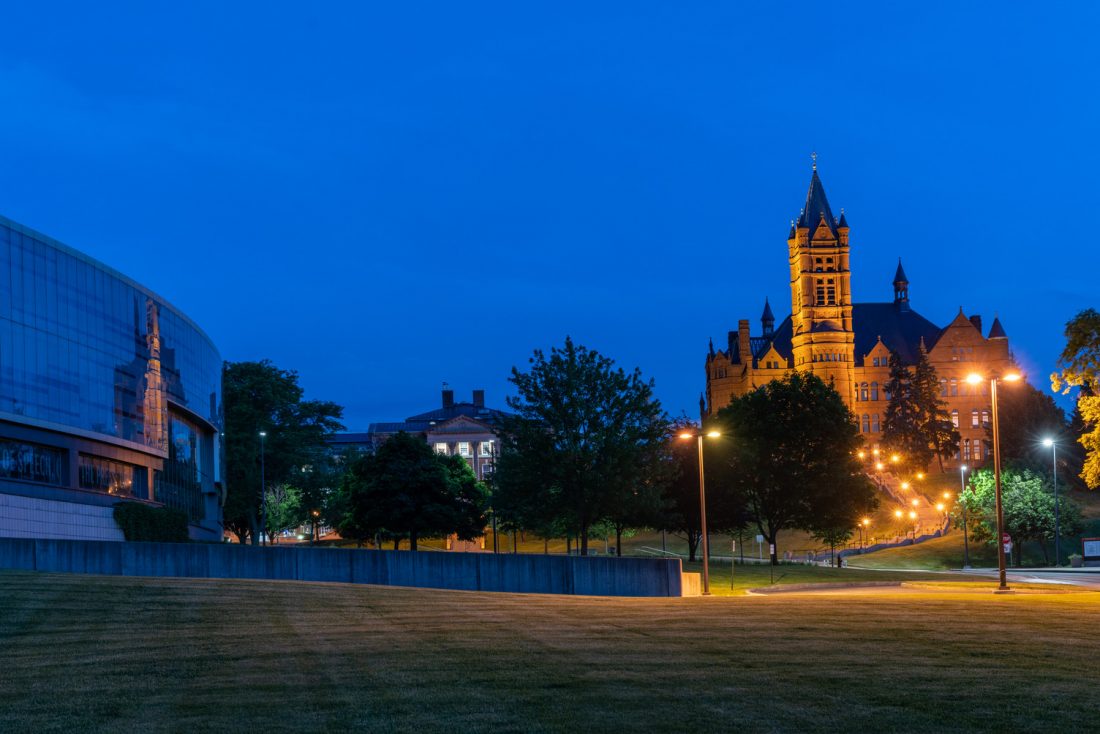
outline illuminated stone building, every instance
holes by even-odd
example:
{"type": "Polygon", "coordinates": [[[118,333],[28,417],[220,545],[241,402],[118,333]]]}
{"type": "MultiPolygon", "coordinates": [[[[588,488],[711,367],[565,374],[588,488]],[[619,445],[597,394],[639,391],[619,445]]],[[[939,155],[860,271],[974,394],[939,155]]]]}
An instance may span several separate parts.
{"type": "Polygon", "coordinates": [[[870,446],[878,444],[888,401],[884,387],[889,378],[889,354],[895,351],[906,365],[915,365],[923,349],[940,378],[941,394],[962,437],[958,454],[949,462],[982,462],[987,458],[986,431],[990,408],[987,384],[969,385],[964,378],[975,369],[1003,370],[1011,363],[1007,336],[999,320],[995,317],[986,335],[979,315],[966,316],[962,309],[946,327],[937,326],[913,309],[910,299],[910,284],[900,260],[892,282],[893,299],[885,302],[853,303],[850,228],[844,212],[834,217],[815,166],[803,210],[790,227],[787,244],[790,279],[791,314],[777,325],[770,304],[766,298],[759,331],[753,335],[749,320],[739,320],[737,331],[730,331],[725,349],[716,350],[711,342],[705,361],[706,389],[702,407],[704,414],[712,414],[738,397],[794,369],[811,372],[834,386],[849,406],[870,446]]]}

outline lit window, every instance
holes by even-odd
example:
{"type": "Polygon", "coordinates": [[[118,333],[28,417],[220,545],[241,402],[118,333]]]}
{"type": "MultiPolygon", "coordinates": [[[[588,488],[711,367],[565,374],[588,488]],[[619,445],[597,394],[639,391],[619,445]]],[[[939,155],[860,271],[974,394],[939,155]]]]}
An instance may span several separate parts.
{"type": "Polygon", "coordinates": [[[872,432],[879,432],[880,428],[880,419],[879,414],[872,414],[872,432]]]}
{"type": "Polygon", "coordinates": [[[977,409],[973,409],[971,416],[971,427],[975,428],[979,427],[979,412],[977,409]]]}
{"type": "Polygon", "coordinates": [[[989,426],[989,411],[984,409],[981,413],[981,420],[983,426],[989,426]]]}
{"type": "Polygon", "coordinates": [[[465,457],[471,456],[471,450],[469,442],[459,442],[458,444],[457,451],[458,455],[465,457]]]}
{"type": "Polygon", "coordinates": [[[483,457],[489,457],[493,455],[494,445],[493,440],[479,442],[479,455],[483,457]]]}
{"type": "Polygon", "coordinates": [[[959,412],[956,408],[951,411],[951,417],[952,423],[955,428],[959,428],[959,412]]]}
{"type": "Polygon", "coordinates": [[[876,380],[875,382],[871,382],[871,395],[870,399],[874,401],[879,400],[879,386],[876,380]]]}
{"type": "Polygon", "coordinates": [[[446,455],[449,453],[448,444],[443,442],[435,443],[434,449],[437,454],[446,455]]]}

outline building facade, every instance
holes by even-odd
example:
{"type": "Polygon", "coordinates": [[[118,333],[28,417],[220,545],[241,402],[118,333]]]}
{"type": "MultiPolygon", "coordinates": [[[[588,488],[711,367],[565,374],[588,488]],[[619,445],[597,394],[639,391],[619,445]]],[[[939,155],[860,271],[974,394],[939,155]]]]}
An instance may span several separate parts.
{"type": "Polygon", "coordinates": [[[705,361],[706,389],[701,410],[710,416],[736,398],[794,369],[810,372],[832,384],[846,401],[869,445],[878,445],[888,402],[889,356],[895,351],[906,366],[915,364],[923,350],[940,378],[941,394],[962,437],[958,451],[949,463],[979,463],[987,459],[986,430],[990,414],[988,384],[970,385],[965,376],[976,370],[992,372],[1006,370],[1011,362],[1007,335],[996,317],[985,335],[980,315],[965,316],[963,310],[943,328],[915,312],[910,301],[909,282],[900,260],[892,284],[893,300],[874,303],[853,303],[850,230],[844,211],[834,218],[815,164],[804,209],[790,227],[787,244],[790,279],[791,314],[777,325],[767,298],[760,321],[760,331],[753,336],[749,320],[739,320],[737,331],[729,331],[725,350],[716,350],[711,342],[705,361]]]}
{"type": "Polygon", "coordinates": [[[0,536],[122,540],[122,533],[113,519],[112,506],[123,499],[176,508],[187,514],[193,539],[221,540],[222,473],[220,450],[222,360],[216,348],[200,328],[155,293],[106,266],[42,234],[0,216],[0,536]]]}
{"type": "Polygon", "coordinates": [[[486,407],[484,390],[473,390],[471,402],[456,402],[453,390],[445,388],[442,392],[441,407],[410,417],[403,421],[370,424],[366,433],[339,433],[328,437],[328,445],[336,449],[370,451],[400,431],[421,436],[438,454],[462,456],[469,464],[478,478],[484,480],[492,473],[500,446],[496,431],[502,411],[486,407]]]}

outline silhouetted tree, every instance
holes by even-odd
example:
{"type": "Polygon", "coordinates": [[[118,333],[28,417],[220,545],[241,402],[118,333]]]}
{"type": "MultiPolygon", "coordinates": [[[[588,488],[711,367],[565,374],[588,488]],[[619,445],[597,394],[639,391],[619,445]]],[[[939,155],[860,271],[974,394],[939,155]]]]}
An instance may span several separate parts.
{"type": "Polygon", "coordinates": [[[341,429],[342,408],[333,402],[305,400],[296,372],[279,369],[268,360],[257,362],[226,362],[223,369],[224,435],[227,492],[223,512],[225,525],[243,542],[250,538],[253,543],[258,542],[260,520],[261,490],[260,431],[266,431],[265,475],[268,485],[285,484],[320,452],[324,451],[326,436],[341,429]]]}
{"type": "Polygon", "coordinates": [[[549,356],[537,349],[526,373],[514,367],[510,379],[518,394],[507,403],[516,412],[502,421],[502,453],[496,469],[497,495],[493,502],[516,523],[553,521],[578,531],[581,555],[587,554],[589,527],[619,512],[617,506],[629,493],[650,483],[660,470],[660,454],[668,423],[653,392],[653,381],[644,381],[639,370],[628,373],[614,366],[613,361],[566,338],[563,348],[553,348],[549,356]]]}
{"type": "Polygon", "coordinates": [[[839,394],[815,375],[795,372],[736,399],[715,418],[729,438],[731,484],[745,502],[746,511],[766,540],[776,548],[770,557],[773,564],[778,562],[777,534],[780,530],[853,527],[860,515],[876,508],[877,493],[855,454],[863,441],[847,407],[839,394]]]}

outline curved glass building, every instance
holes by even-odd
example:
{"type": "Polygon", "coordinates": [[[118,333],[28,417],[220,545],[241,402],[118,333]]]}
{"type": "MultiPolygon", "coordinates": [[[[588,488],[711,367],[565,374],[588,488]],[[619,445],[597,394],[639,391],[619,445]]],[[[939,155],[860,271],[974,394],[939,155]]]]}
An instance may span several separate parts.
{"type": "Polygon", "coordinates": [[[177,508],[187,513],[194,539],[220,540],[222,485],[220,450],[222,360],[215,346],[198,326],[154,292],[106,266],[46,236],[0,217],[0,536],[100,539],[123,539],[110,507],[121,500],[138,501],[177,508]]]}

